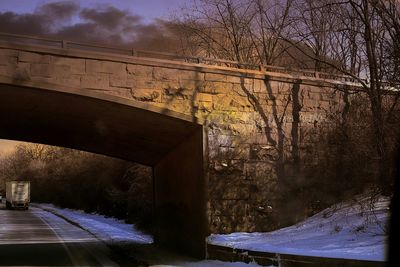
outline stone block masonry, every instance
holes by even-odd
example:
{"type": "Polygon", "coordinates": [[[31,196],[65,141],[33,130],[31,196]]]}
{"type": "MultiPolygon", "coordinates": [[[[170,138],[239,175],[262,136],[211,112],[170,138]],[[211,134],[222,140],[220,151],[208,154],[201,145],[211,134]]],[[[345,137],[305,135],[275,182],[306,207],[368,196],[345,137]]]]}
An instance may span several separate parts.
{"type": "Polygon", "coordinates": [[[279,183],[278,166],[285,165],[293,161],[293,144],[300,148],[313,139],[304,134],[324,121],[333,110],[340,110],[342,105],[341,96],[335,92],[333,85],[303,77],[294,78],[289,75],[240,70],[218,67],[153,60],[144,60],[107,56],[98,57],[94,54],[78,52],[60,53],[37,50],[25,51],[9,48],[0,48],[0,75],[20,80],[45,82],[80,89],[96,91],[137,101],[185,114],[204,124],[208,149],[207,159],[208,199],[208,211],[209,231],[215,233],[225,233],[233,231],[265,231],[273,228],[276,214],[276,193],[279,183]],[[294,103],[293,98],[298,99],[298,103],[294,103]],[[299,90],[294,90],[295,86],[299,86],[299,90]],[[300,118],[300,122],[293,119],[300,118]]]}

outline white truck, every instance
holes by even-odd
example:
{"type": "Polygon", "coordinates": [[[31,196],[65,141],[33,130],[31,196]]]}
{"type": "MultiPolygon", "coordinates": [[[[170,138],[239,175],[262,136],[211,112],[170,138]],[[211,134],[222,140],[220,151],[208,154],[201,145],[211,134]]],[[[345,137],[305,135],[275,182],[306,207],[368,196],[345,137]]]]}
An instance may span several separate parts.
{"type": "Polygon", "coordinates": [[[28,181],[8,181],[10,182],[6,182],[6,208],[8,209],[19,208],[26,209],[26,211],[29,207],[30,199],[30,182],[28,181]]]}

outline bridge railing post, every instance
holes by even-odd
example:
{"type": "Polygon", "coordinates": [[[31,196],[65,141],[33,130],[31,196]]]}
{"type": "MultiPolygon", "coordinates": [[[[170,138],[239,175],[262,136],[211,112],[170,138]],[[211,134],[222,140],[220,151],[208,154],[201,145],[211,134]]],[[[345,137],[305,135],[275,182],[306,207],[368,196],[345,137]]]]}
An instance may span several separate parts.
{"type": "Polygon", "coordinates": [[[67,49],[68,47],[68,41],[64,40],[62,40],[61,43],[61,45],[63,49],[67,49]]]}

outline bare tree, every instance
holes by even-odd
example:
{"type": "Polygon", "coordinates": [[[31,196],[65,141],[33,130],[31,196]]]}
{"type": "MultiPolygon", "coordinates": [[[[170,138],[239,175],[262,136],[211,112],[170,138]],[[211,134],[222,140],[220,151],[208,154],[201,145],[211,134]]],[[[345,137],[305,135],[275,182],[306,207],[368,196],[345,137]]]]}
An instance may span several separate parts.
{"type": "MultiPolygon", "coordinates": [[[[347,117],[350,110],[350,94],[361,93],[367,96],[369,107],[363,114],[371,114],[372,137],[368,145],[375,147],[379,169],[379,183],[384,192],[390,192],[390,153],[393,149],[389,140],[394,130],[392,120],[396,115],[399,91],[388,89],[399,86],[396,82],[399,64],[399,2],[395,0],[325,0],[321,1],[303,0],[270,1],[262,0],[193,0],[192,8],[187,10],[176,23],[184,30],[191,45],[195,44],[200,56],[204,56],[237,61],[239,68],[247,63],[263,65],[278,65],[292,67],[312,68],[317,71],[327,71],[346,75],[359,84],[358,87],[340,86],[336,89],[342,90],[345,106],[342,112],[341,132],[345,135],[350,122],[347,117]]],[[[300,176],[300,115],[302,107],[299,97],[300,89],[300,80],[288,89],[289,95],[283,99],[272,86],[267,74],[264,78],[265,92],[261,94],[255,93],[244,77],[241,78],[241,88],[259,116],[266,142],[276,151],[275,169],[280,187],[284,191],[295,183],[294,176],[300,176]],[[285,120],[289,115],[292,119],[291,127],[287,127],[285,120]],[[292,168],[285,168],[288,163],[292,168]]]]}
{"type": "Polygon", "coordinates": [[[293,2],[293,0],[283,1],[273,1],[256,0],[252,1],[254,12],[253,22],[249,30],[251,39],[252,39],[255,50],[258,64],[273,65],[286,50],[281,41],[280,36],[285,36],[289,34],[287,31],[290,23],[290,13],[293,2]]]}
{"type": "MultiPolygon", "coordinates": [[[[192,9],[187,10],[178,23],[188,32],[192,32],[192,36],[197,39],[198,43],[205,55],[213,57],[237,61],[239,68],[248,63],[260,65],[280,64],[286,61],[282,59],[285,55],[288,44],[282,41],[281,35],[291,35],[288,31],[291,20],[290,16],[293,5],[293,0],[282,1],[248,0],[201,0],[193,2],[192,9]]],[[[251,84],[247,83],[245,77],[240,77],[240,88],[259,116],[259,125],[265,137],[260,142],[269,147],[274,154],[275,168],[279,190],[284,191],[293,181],[294,172],[286,172],[285,164],[290,163],[297,167],[299,163],[299,125],[301,106],[299,102],[300,85],[297,81],[291,88],[282,88],[282,84],[272,85],[270,78],[266,75],[263,80],[265,91],[261,93],[255,93],[251,84]],[[287,126],[286,119],[289,114],[294,120],[291,128],[287,126]],[[278,96],[278,91],[287,90],[288,95],[284,97],[278,96]],[[292,147],[291,152],[286,151],[288,146],[288,138],[292,147]]],[[[285,199],[284,192],[277,194],[285,199]]]]}
{"type": "MultiPolygon", "coordinates": [[[[280,39],[282,35],[286,34],[290,22],[289,16],[293,1],[235,0],[202,0],[193,2],[193,8],[187,11],[179,23],[185,29],[190,32],[199,40],[199,44],[206,55],[229,60],[234,60],[240,63],[273,64],[285,50],[280,39]]],[[[287,99],[283,109],[279,110],[275,93],[270,84],[268,77],[264,77],[267,99],[259,99],[245,83],[244,77],[241,81],[241,87],[265,124],[264,132],[269,143],[276,148],[279,154],[278,165],[279,173],[283,172],[285,134],[283,125],[286,113],[291,97],[287,99]],[[265,110],[261,102],[268,102],[272,107],[272,114],[265,110]],[[274,127],[278,133],[273,138],[274,127]],[[276,127],[271,126],[271,117],[276,127]]]]}
{"type": "Polygon", "coordinates": [[[191,33],[191,38],[195,40],[203,55],[209,57],[215,57],[223,59],[249,62],[252,56],[252,50],[253,46],[251,41],[248,37],[248,29],[250,28],[254,13],[252,6],[247,1],[229,0],[193,0],[192,8],[186,11],[178,23],[187,33],[191,33]]]}
{"type": "Polygon", "coordinates": [[[328,0],[320,1],[298,0],[296,5],[307,7],[296,18],[295,29],[299,33],[296,41],[285,36],[282,37],[320,65],[323,64],[335,71],[352,77],[361,87],[361,91],[366,93],[369,101],[374,133],[372,142],[376,148],[379,170],[379,181],[384,192],[388,193],[390,189],[390,164],[389,157],[391,150],[388,143],[388,138],[394,129],[390,128],[387,122],[391,119],[395,112],[399,96],[399,84],[396,80],[396,72],[399,68],[399,47],[398,42],[399,32],[399,2],[395,0],[356,0],[342,1],[328,0]],[[314,46],[315,53],[309,53],[297,44],[305,41],[314,46]],[[315,23],[315,13],[319,19],[320,24],[315,23]]]}

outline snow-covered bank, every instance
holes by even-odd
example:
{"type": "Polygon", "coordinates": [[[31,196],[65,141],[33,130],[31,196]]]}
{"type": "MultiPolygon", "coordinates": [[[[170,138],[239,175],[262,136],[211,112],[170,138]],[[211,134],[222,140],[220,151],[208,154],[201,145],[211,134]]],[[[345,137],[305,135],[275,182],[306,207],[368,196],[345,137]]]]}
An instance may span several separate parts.
{"type": "Polygon", "coordinates": [[[114,218],[105,218],[104,216],[97,214],[89,214],[79,210],[63,209],[56,207],[51,204],[34,204],[38,207],[50,211],[63,217],[77,224],[94,235],[99,239],[107,243],[118,242],[130,242],[138,244],[149,244],[153,243],[153,237],[142,232],[136,229],[134,225],[123,222],[114,218]]]}
{"type": "MultiPolygon", "coordinates": [[[[73,222],[94,235],[99,239],[107,243],[122,242],[127,242],[137,244],[149,244],[153,243],[153,238],[139,231],[131,224],[127,224],[122,221],[112,218],[105,218],[104,216],[97,214],[88,214],[80,210],[62,209],[50,204],[33,204],[37,207],[63,217],[67,220],[73,222]]],[[[248,264],[240,262],[234,262],[236,263],[210,260],[199,261],[194,259],[187,259],[187,257],[180,258],[175,256],[173,259],[166,257],[163,259],[157,261],[154,266],[173,267],[221,267],[255,267],[260,265],[254,264],[248,264]]],[[[159,256],[154,255],[154,258],[161,258],[159,256]]]]}
{"type": "MultiPolygon", "coordinates": [[[[355,200],[343,203],[327,209],[293,226],[266,233],[234,233],[226,235],[212,235],[206,239],[209,244],[254,251],[310,256],[373,261],[384,261],[387,239],[385,229],[389,214],[389,199],[384,197],[378,197],[374,203],[368,197],[360,197],[355,200]]],[[[138,244],[149,244],[153,242],[152,237],[136,230],[134,226],[112,218],[107,218],[97,214],[87,214],[81,211],[58,208],[50,204],[38,204],[37,206],[53,212],[79,225],[107,243],[120,242],[128,242],[138,244]]],[[[246,267],[259,266],[255,264],[232,263],[217,261],[197,261],[193,259],[174,259],[161,257],[161,261],[153,262],[159,266],[180,266],[195,267],[200,266],[223,267],[227,266],[246,267]]]]}
{"type": "Polygon", "coordinates": [[[266,233],[235,233],[224,235],[212,235],[206,240],[209,244],[256,251],[299,255],[361,260],[384,261],[387,241],[387,236],[385,232],[386,223],[389,216],[389,198],[379,197],[373,204],[368,197],[360,197],[355,201],[351,201],[343,203],[327,209],[293,226],[266,233]]]}

